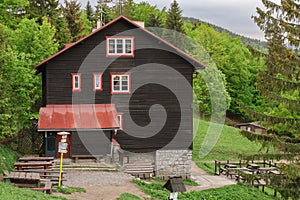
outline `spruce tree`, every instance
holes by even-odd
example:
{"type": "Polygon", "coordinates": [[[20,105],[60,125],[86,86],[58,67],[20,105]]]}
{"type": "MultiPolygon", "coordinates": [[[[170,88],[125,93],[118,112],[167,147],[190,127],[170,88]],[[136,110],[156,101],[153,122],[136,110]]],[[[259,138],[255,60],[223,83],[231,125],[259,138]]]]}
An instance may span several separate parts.
{"type": "Polygon", "coordinates": [[[255,22],[264,33],[267,40],[269,51],[265,58],[266,68],[259,73],[257,86],[259,90],[269,104],[268,110],[264,110],[266,115],[259,115],[262,119],[267,127],[280,135],[286,135],[290,137],[300,137],[300,106],[300,59],[297,53],[300,43],[300,9],[299,0],[282,0],[280,5],[268,0],[262,0],[267,10],[257,8],[258,15],[254,17],[255,22]]]}
{"type": "Polygon", "coordinates": [[[183,33],[184,33],[184,30],[182,18],[182,11],[179,6],[176,0],[174,0],[170,8],[167,13],[167,17],[165,26],[168,30],[169,29],[183,33]]]}
{"type": "MultiPolygon", "coordinates": [[[[258,112],[245,108],[246,112],[254,118],[260,120],[263,125],[267,127],[271,135],[263,135],[253,134],[243,131],[242,133],[250,139],[256,141],[260,141],[263,145],[275,147],[279,153],[276,157],[284,161],[279,167],[282,172],[286,174],[286,178],[277,178],[271,179],[271,186],[280,192],[283,198],[299,199],[300,194],[299,190],[300,182],[300,164],[298,159],[300,150],[300,110],[299,106],[300,102],[300,60],[298,52],[300,43],[300,0],[282,0],[278,4],[268,0],[262,0],[266,9],[257,8],[257,16],[253,17],[259,28],[264,32],[268,47],[268,52],[265,58],[265,69],[261,70],[258,75],[257,87],[261,94],[264,98],[268,106],[258,112]],[[287,135],[290,138],[286,139],[287,135]]],[[[266,154],[261,156],[267,160],[270,155],[266,154]]]]}
{"type": "Polygon", "coordinates": [[[93,24],[94,24],[95,20],[95,14],[93,9],[90,3],[90,1],[88,1],[86,5],[86,9],[85,7],[87,19],[93,24]]]}
{"type": "Polygon", "coordinates": [[[77,0],[73,0],[69,1],[65,0],[64,2],[65,6],[62,6],[62,8],[63,14],[68,24],[68,27],[70,31],[72,39],[72,41],[75,41],[80,38],[81,33],[83,30],[83,22],[79,19],[81,19],[82,12],[81,9],[81,5],[77,0]]]}

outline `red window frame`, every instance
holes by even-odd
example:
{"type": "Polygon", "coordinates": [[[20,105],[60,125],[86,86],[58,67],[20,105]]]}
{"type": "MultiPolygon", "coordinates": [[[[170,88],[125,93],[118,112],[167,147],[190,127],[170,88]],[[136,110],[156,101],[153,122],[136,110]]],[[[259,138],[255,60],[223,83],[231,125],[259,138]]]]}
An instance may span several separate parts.
{"type": "MultiPolygon", "coordinates": [[[[131,74],[127,72],[125,74],[125,72],[123,73],[111,73],[110,76],[110,82],[111,90],[111,94],[130,94],[131,92],[131,74]],[[114,91],[113,86],[113,77],[115,76],[128,76],[128,91],[114,91]]],[[[122,87],[120,84],[120,88],[122,87]]]]}
{"type": "Polygon", "coordinates": [[[103,90],[102,83],[102,73],[93,73],[93,90],[96,91],[102,91],[103,90]],[[99,76],[100,78],[100,86],[98,89],[96,86],[96,79],[97,81],[96,77],[99,76]]]}
{"type": "MultiPolygon", "coordinates": [[[[106,56],[108,57],[119,56],[132,57],[136,56],[134,54],[134,49],[135,45],[134,40],[134,36],[106,36],[106,56]],[[119,53],[109,53],[109,39],[114,39],[115,41],[118,39],[127,40],[125,39],[130,39],[131,41],[131,46],[132,50],[131,53],[123,53],[125,52],[119,53]]],[[[124,45],[123,47],[123,51],[125,49],[124,45]]],[[[115,50],[117,49],[115,46],[115,50]]],[[[123,45],[125,44],[123,43],[122,43],[123,45]]],[[[115,43],[116,46],[116,41],[115,43]]]]}
{"type": "Polygon", "coordinates": [[[75,92],[80,92],[81,90],[81,74],[79,73],[74,73],[70,74],[72,75],[72,91],[75,92]],[[75,77],[78,77],[78,88],[75,87],[75,77]]]}

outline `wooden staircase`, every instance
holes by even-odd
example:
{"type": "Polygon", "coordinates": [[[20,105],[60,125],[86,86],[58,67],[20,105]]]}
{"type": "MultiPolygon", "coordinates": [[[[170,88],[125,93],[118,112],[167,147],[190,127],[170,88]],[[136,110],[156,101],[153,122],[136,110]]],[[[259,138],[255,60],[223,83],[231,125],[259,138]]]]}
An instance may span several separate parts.
{"type": "Polygon", "coordinates": [[[153,163],[137,162],[133,163],[124,164],[124,172],[132,175],[136,177],[137,178],[147,179],[153,177],[154,177],[155,173],[155,168],[153,163]]]}

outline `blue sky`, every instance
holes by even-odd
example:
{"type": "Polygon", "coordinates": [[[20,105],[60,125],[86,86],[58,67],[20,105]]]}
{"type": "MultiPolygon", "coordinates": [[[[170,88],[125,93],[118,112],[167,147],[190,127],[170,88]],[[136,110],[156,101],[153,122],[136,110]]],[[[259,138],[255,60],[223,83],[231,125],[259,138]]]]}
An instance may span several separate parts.
{"type": "MultiPolygon", "coordinates": [[[[228,29],[233,32],[247,36],[253,38],[259,39],[263,40],[263,34],[256,25],[251,17],[251,16],[256,14],[256,7],[263,7],[261,1],[262,0],[177,0],[180,6],[183,11],[183,16],[189,17],[193,17],[228,29]]],[[[151,5],[157,5],[158,8],[166,7],[168,9],[173,0],[147,0],[151,5]]],[[[87,0],[77,0],[81,3],[83,7],[85,7],[87,0]]],[[[94,5],[96,4],[97,0],[90,0],[91,4],[94,5]]],[[[134,0],[134,2],[140,2],[145,0],[134,0]]]]}

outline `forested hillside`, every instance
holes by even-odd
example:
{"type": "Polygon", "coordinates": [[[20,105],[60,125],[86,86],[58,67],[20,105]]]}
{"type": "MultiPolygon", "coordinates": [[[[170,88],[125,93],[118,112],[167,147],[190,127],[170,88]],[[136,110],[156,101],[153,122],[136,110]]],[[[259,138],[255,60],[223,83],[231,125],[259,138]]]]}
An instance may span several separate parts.
{"type": "MultiPolygon", "coordinates": [[[[102,19],[105,24],[120,14],[118,4],[112,7],[99,3],[95,8],[89,3],[85,6],[74,0],[59,4],[58,0],[37,1],[27,0],[19,0],[17,1],[0,1],[0,49],[1,53],[0,74],[0,86],[1,90],[0,107],[0,140],[9,137],[15,136],[20,130],[32,126],[33,119],[37,118],[41,100],[41,83],[40,76],[35,75],[34,65],[63,48],[66,43],[73,42],[91,32],[102,11],[102,19]]],[[[125,1],[122,10],[122,14],[133,20],[140,20],[145,22],[146,27],[156,27],[172,29],[175,27],[181,27],[175,31],[185,34],[204,47],[213,60],[217,67],[217,72],[222,78],[225,84],[226,90],[227,107],[230,112],[245,118],[237,103],[241,102],[245,105],[252,107],[259,102],[255,85],[258,69],[263,68],[263,59],[251,53],[243,43],[240,37],[234,38],[227,32],[219,32],[212,26],[205,23],[182,20],[181,11],[178,3],[168,10],[161,10],[154,6],[144,2],[138,4],[131,1],[125,1]]],[[[204,80],[200,76],[194,83],[195,91],[198,97],[195,102],[201,113],[207,116],[211,115],[211,104],[210,93],[204,80]]],[[[199,52],[187,52],[197,57],[199,52]]],[[[217,91],[221,89],[215,85],[213,90],[217,91]]]]}
{"type": "MultiPolygon", "coordinates": [[[[32,119],[37,118],[41,100],[41,83],[40,76],[35,75],[34,65],[63,48],[65,44],[73,42],[91,32],[100,16],[104,24],[110,21],[119,15],[120,9],[118,5],[107,5],[100,2],[94,7],[89,2],[85,5],[81,5],[77,0],[64,1],[61,5],[58,0],[35,1],[31,0],[19,0],[15,1],[0,1],[0,87],[1,91],[0,106],[0,140],[9,137],[15,136],[20,130],[32,126],[32,119]]],[[[148,27],[166,28],[183,34],[202,47],[211,58],[216,69],[209,67],[204,73],[194,80],[194,87],[197,97],[194,102],[202,115],[211,116],[211,93],[217,94],[221,92],[225,96],[227,113],[240,119],[248,120],[244,112],[239,105],[241,104],[249,108],[263,108],[265,104],[256,88],[257,75],[260,70],[265,68],[264,55],[259,50],[264,49],[266,44],[253,40],[249,40],[251,45],[255,44],[256,49],[248,47],[243,37],[238,37],[227,31],[220,31],[218,27],[192,19],[186,20],[182,19],[182,11],[177,3],[173,2],[169,9],[159,9],[155,6],[145,2],[138,3],[128,0],[122,6],[122,14],[131,19],[144,21],[146,28],[159,35],[158,29],[152,29],[148,27]],[[214,79],[214,72],[221,78],[226,91],[221,91],[220,83],[207,83],[208,79],[214,79]]],[[[191,50],[191,46],[184,46],[185,43],[173,38],[165,38],[193,56],[205,62],[205,58],[199,51],[191,50]]],[[[163,33],[161,37],[167,37],[163,33]]]]}

